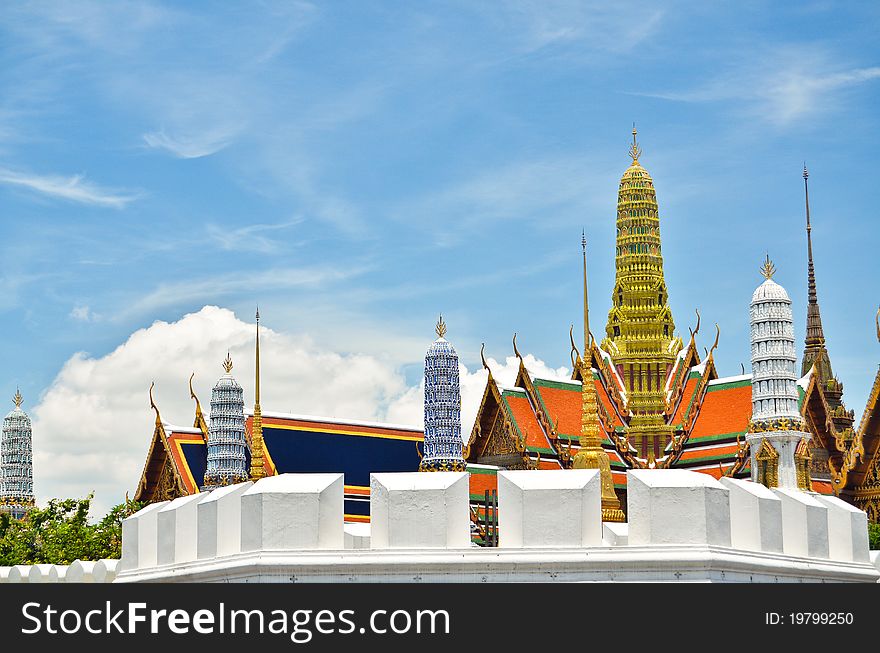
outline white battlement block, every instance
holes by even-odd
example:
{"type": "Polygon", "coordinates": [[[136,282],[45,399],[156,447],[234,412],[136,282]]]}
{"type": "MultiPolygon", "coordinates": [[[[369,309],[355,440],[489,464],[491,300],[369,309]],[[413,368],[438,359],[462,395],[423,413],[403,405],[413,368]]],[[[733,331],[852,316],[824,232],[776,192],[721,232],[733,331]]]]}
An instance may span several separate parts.
{"type": "Polygon", "coordinates": [[[173,500],[158,512],[157,521],[157,563],[161,565],[186,562],[196,560],[197,546],[196,534],[197,516],[197,503],[205,498],[205,494],[198,493],[181,497],[173,500]]]}
{"type": "Polygon", "coordinates": [[[54,564],[35,564],[30,566],[27,576],[27,582],[31,584],[44,583],[59,583],[59,573],[54,564]]]}
{"type": "Polygon", "coordinates": [[[628,545],[675,544],[697,544],[727,546],[731,545],[729,492],[727,488],[709,475],[685,470],[643,469],[627,471],[627,495],[629,528],[628,545]]]}
{"type": "Polygon", "coordinates": [[[342,474],[282,474],[261,479],[241,495],[241,551],[269,550],[344,549],[344,483],[342,474]]]}
{"type": "Polygon", "coordinates": [[[29,583],[29,574],[31,565],[15,565],[9,568],[7,578],[7,582],[16,584],[19,583],[29,583]]]}
{"type": "Polygon", "coordinates": [[[602,546],[601,481],[599,471],[594,469],[579,470],[531,470],[498,472],[499,530],[499,547],[510,548],[602,546]]]}
{"type": "Polygon", "coordinates": [[[625,546],[628,544],[629,524],[625,522],[621,523],[615,522],[602,522],[603,532],[603,544],[607,546],[625,546]]]}
{"type": "Polygon", "coordinates": [[[131,569],[142,569],[157,565],[157,520],[158,512],[170,502],[164,501],[148,505],[122,522],[122,549],[121,568],[126,570],[131,569]]]}
{"type": "MultiPolygon", "coordinates": [[[[870,550],[869,554],[869,558],[871,563],[874,567],[880,571],[880,551],[876,550],[870,550]]],[[[877,581],[880,583],[880,580],[877,581]]]]}
{"type": "Polygon", "coordinates": [[[371,474],[370,498],[371,508],[371,536],[370,545],[372,549],[405,548],[470,548],[469,477],[468,472],[401,472],[371,474]]]}
{"type": "Polygon", "coordinates": [[[68,566],[65,579],[66,583],[95,583],[94,575],[95,561],[84,561],[77,559],[68,566]]]}
{"type": "Polygon", "coordinates": [[[345,549],[370,549],[370,524],[366,523],[346,523],[344,526],[344,535],[345,549]]]}
{"type": "Polygon", "coordinates": [[[820,558],[829,558],[829,540],[827,508],[812,496],[801,491],[787,488],[773,488],[772,490],[782,501],[783,533],[784,554],[820,558]]]}
{"type": "Polygon", "coordinates": [[[734,548],[775,553],[783,553],[782,500],[764,485],[740,479],[724,477],[719,480],[730,492],[731,544],[734,548]]]}
{"type": "Polygon", "coordinates": [[[811,495],[825,506],[828,512],[829,553],[830,559],[857,562],[870,562],[867,517],[865,512],[842,500],[837,497],[815,494],[811,495]]]}
{"type": "Polygon", "coordinates": [[[119,570],[120,560],[114,559],[103,559],[96,562],[94,567],[93,574],[95,583],[112,583],[115,579],[119,570]]]}
{"type": "Polygon", "coordinates": [[[0,584],[7,583],[9,582],[8,578],[11,567],[7,566],[0,566],[0,584]]]}
{"type": "Polygon", "coordinates": [[[197,559],[207,559],[241,552],[241,496],[254,485],[251,481],[220,487],[209,492],[197,505],[197,559]]]}

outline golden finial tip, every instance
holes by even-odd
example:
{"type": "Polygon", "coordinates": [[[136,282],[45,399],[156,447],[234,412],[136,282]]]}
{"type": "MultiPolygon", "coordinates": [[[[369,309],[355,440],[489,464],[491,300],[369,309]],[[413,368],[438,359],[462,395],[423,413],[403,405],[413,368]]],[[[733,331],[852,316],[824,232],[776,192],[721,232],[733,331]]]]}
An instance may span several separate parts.
{"type": "Polygon", "coordinates": [[[20,407],[21,406],[23,402],[23,398],[21,394],[19,389],[17,387],[16,393],[13,399],[14,403],[16,407],[20,407]]]}
{"type": "Polygon", "coordinates": [[[634,164],[638,163],[638,159],[642,152],[637,143],[637,131],[634,122],[633,124],[633,131],[632,129],[633,141],[629,150],[629,155],[632,159],[634,164]]]}
{"type": "Polygon", "coordinates": [[[807,167],[805,161],[804,163],[803,173],[803,177],[805,180],[807,179],[809,175],[807,167]]]}
{"type": "Polygon", "coordinates": [[[231,373],[233,367],[233,363],[230,355],[228,351],[226,359],[222,363],[223,368],[227,374],[231,373]]]}
{"type": "Polygon", "coordinates": [[[761,274],[763,275],[765,279],[770,280],[775,273],[776,269],[769,256],[767,253],[764,263],[760,269],[761,274]]]}
{"type": "Polygon", "coordinates": [[[447,327],[442,318],[442,314],[440,314],[439,319],[435,327],[435,331],[439,338],[444,338],[447,331],[447,327]]]}

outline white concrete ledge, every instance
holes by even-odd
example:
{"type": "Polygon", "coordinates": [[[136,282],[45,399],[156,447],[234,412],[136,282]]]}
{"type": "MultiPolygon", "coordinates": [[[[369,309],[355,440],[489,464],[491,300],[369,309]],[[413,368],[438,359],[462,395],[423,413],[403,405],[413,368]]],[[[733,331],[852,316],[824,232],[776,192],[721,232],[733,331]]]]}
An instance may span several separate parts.
{"type": "Polygon", "coordinates": [[[342,474],[282,474],[261,479],[241,495],[241,551],[250,551],[322,549],[344,549],[344,483],[342,474]]]}
{"type": "Polygon", "coordinates": [[[498,471],[499,529],[499,546],[506,548],[537,548],[602,545],[601,482],[599,470],[530,470],[526,471],[498,471]]]}
{"type": "Polygon", "coordinates": [[[233,554],[241,551],[241,495],[253,486],[252,481],[218,488],[211,491],[197,504],[197,559],[204,559],[233,554]]]}
{"type": "Polygon", "coordinates": [[[669,470],[644,469],[627,471],[627,493],[629,530],[628,545],[668,544],[693,544],[731,546],[729,490],[707,474],[682,470],[669,470]]]}
{"type": "Polygon", "coordinates": [[[880,572],[869,563],[850,563],[765,553],[704,545],[654,545],[647,546],[529,549],[470,548],[465,550],[417,549],[243,553],[220,560],[194,562],[167,568],[126,571],[118,577],[117,582],[328,582],[336,583],[417,582],[435,583],[496,582],[599,582],[617,581],[666,582],[676,581],[711,582],[877,582],[880,572]]]}
{"type": "Polygon", "coordinates": [[[372,549],[395,548],[470,548],[469,487],[469,475],[465,472],[400,472],[371,474],[371,534],[370,545],[372,549]]]}
{"type": "Polygon", "coordinates": [[[731,545],[736,548],[758,551],[783,553],[782,500],[764,485],[749,481],[725,477],[719,480],[730,492],[731,545]]]}
{"type": "Polygon", "coordinates": [[[783,488],[773,488],[772,490],[782,501],[784,553],[788,554],[818,558],[829,558],[829,540],[827,508],[812,496],[798,490],[783,488]]]}

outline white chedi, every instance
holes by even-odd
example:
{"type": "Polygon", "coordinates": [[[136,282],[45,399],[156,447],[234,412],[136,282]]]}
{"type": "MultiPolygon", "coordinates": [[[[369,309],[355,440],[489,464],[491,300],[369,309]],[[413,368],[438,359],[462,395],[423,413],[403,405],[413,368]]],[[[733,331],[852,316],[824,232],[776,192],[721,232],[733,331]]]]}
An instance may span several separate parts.
{"type": "Polygon", "coordinates": [[[795,345],[791,300],[784,288],[772,279],[775,269],[768,256],[761,271],[766,280],[754,291],[750,305],[750,323],[752,378],[752,417],[746,438],[750,448],[752,480],[773,487],[809,489],[808,471],[803,460],[808,447],[810,435],[804,431],[798,404],[795,345]]]}

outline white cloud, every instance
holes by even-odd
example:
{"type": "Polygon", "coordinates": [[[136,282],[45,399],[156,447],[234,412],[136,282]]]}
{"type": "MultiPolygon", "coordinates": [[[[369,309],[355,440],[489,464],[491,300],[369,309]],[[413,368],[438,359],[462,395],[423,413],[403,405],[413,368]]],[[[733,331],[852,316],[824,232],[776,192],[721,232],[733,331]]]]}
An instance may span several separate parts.
{"type": "Polygon", "coordinates": [[[143,139],[150,148],[165,150],[177,157],[187,159],[204,157],[215,153],[227,147],[232,141],[239,130],[235,128],[219,128],[199,135],[192,134],[181,136],[170,136],[163,130],[144,134],[143,139]]]}
{"type": "Polygon", "coordinates": [[[23,173],[7,169],[0,168],[0,183],[15,186],[23,187],[49,197],[62,199],[83,204],[115,208],[123,208],[129,203],[138,198],[138,194],[130,192],[102,188],[86,180],[84,175],[76,175],[69,177],[50,175],[39,175],[23,173]]]}
{"type": "MultiPolygon", "coordinates": [[[[209,305],[172,323],[159,321],[136,332],[109,354],[98,358],[79,352],[68,360],[32,411],[35,489],[40,504],[53,497],[74,497],[95,490],[94,514],[98,516],[136,489],[145,461],[155,420],[147,397],[151,382],[155,382],[154,396],[164,421],[190,427],[195,411],[186,383],[194,371],[194,387],[205,411],[209,412],[211,387],[222,374],[220,363],[228,351],[234,363],[233,373],[244,388],[246,404],[253,404],[255,325],[240,320],[229,310],[209,305]]],[[[390,422],[422,426],[424,382],[408,388],[398,365],[367,354],[341,355],[316,345],[309,336],[298,336],[261,328],[261,401],[264,412],[285,412],[341,418],[390,422]]],[[[485,387],[487,371],[479,369],[472,373],[461,365],[463,438],[468,438],[485,387]]],[[[502,362],[487,360],[500,384],[513,384],[519,360],[509,356],[502,362]]],[[[569,378],[564,368],[552,369],[530,355],[525,357],[526,366],[536,375],[551,378],[569,378]]]]}
{"type": "Polygon", "coordinates": [[[366,268],[350,268],[345,270],[329,267],[323,268],[277,268],[249,273],[232,273],[206,278],[180,282],[162,283],[146,295],[132,302],[115,316],[118,321],[137,315],[148,314],[165,307],[184,305],[191,302],[214,301],[236,293],[296,288],[316,288],[338,281],[362,274],[366,268]]]}
{"type": "Polygon", "coordinates": [[[791,124],[798,120],[828,112],[836,108],[842,100],[845,90],[880,78],[880,67],[853,67],[820,50],[805,52],[803,47],[781,45],[772,49],[753,52],[738,61],[727,71],[707,82],[690,90],[635,93],[644,96],[683,102],[725,102],[742,109],[751,117],[780,126],[791,124]]]}
{"type": "Polygon", "coordinates": [[[77,305],[70,311],[69,317],[76,321],[87,322],[95,321],[99,316],[92,311],[88,305],[77,305]]]}
{"type": "Polygon", "coordinates": [[[285,230],[302,223],[303,218],[294,218],[284,222],[272,224],[256,224],[235,228],[211,224],[207,225],[207,236],[222,249],[239,251],[246,250],[267,253],[277,251],[280,245],[289,250],[294,244],[287,237],[282,240],[278,237],[272,238],[264,234],[285,230]]]}

